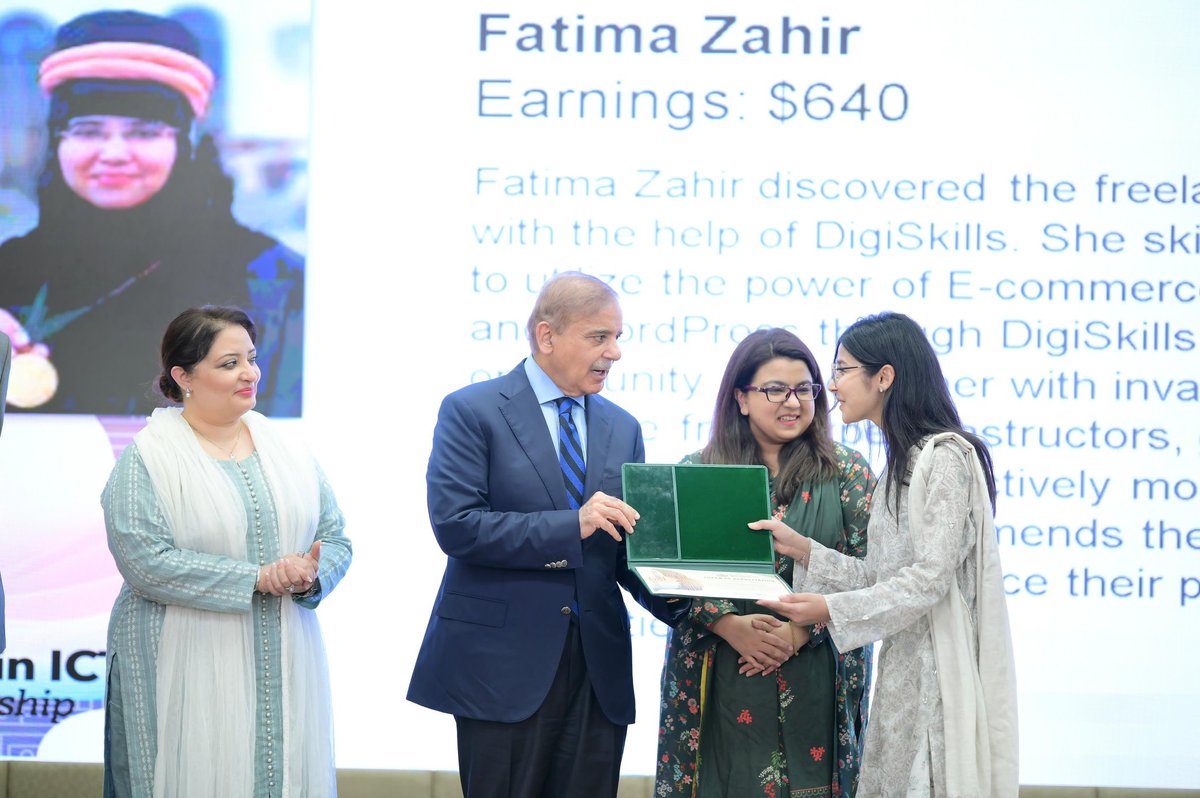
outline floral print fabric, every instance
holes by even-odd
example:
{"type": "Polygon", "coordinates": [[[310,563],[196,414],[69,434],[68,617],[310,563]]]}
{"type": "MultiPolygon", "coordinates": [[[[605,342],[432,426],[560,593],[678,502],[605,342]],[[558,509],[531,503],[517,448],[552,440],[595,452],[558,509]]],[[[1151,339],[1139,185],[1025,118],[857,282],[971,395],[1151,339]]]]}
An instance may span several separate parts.
{"type": "MultiPolygon", "coordinates": [[[[739,798],[758,795],[780,798],[831,796],[846,798],[853,795],[860,763],[870,672],[870,649],[838,652],[823,625],[811,628],[811,642],[770,676],[740,676],[736,650],[709,629],[716,620],[728,613],[763,613],[764,609],[749,601],[706,599],[694,601],[690,617],[673,630],[668,642],[662,684],[655,795],[664,798],[724,796],[739,798]]],[[[774,516],[803,532],[816,522],[833,528],[821,530],[836,550],[857,558],[866,556],[868,511],[875,482],[865,460],[855,451],[836,445],[838,476],[833,482],[802,486],[789,506],[773,503],[774,516]],[[827,498],[826,512],[813,511],[827,498]]],[[[793,560],[777,557],[776,571],[790,585],[793,573],[793,560]]]]}

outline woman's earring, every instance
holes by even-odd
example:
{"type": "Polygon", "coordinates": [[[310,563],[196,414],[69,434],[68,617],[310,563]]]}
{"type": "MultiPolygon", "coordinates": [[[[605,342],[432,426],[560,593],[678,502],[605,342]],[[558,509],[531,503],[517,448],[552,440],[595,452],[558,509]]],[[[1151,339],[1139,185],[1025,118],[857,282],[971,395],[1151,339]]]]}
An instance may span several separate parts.
{"type": "Polygon", "coordinates": [[[190,388],[185,388],[184,394],[184,398],[185,400],[190,399],[192,395],[192,390],[191,392],[190,388]]]}

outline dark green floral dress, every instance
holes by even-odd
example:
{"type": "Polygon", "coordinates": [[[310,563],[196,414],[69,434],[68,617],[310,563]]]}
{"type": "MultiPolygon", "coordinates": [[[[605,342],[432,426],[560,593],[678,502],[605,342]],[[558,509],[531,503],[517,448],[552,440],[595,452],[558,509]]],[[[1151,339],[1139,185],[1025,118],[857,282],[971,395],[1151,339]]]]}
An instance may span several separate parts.
{"type": "MultiPolygon", "coordinates": [[[[851,797],[855,790],[860,765],[871,666],[869,650],[837,651],[822,624],[811,628],[811,642],[770,676],[740,676],[737,651],[709,629],[716,620],[727,613],[763,613],[767,611],[750,600],[707,599],[694,601],[690,617],[674,629],[668,643],[663,675],[655,797],[660,798],[746,798],[759,794],[770,798],[851,797]]],[[[837,480],[802,486],[789,505],[779,505],[772,494],[773,514],[791,527],[851,556],[866,556],[868,511],[875,481],[863,456],[835,443],[839,472],[837,480]]],[[[779,556],[775,569],[786,582],[792,582],[793,560],[779,556]]]]}

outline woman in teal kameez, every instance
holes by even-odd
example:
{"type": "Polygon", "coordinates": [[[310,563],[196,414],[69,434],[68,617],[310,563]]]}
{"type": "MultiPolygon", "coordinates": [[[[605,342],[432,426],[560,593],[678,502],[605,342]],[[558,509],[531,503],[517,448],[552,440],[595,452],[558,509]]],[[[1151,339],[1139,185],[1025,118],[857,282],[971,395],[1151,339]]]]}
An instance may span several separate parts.
{"type": "Polygon", "coordinates": [[[125,581],[114,606],[109,624],[105,740],[105,797],[227,798],[231,796],[321,798],[336,794],[327,663],[313,608],[336,586],[350,564],[351,548],[329,484],[309,454],[252,410],[259,374],[255,359],[256,327],[239,309],[206,307],[187,311],[172,321],[163,340],[161,391],[184,408],[160,408],[119,459],[102,496],[110,549],[125,581]]]}
{"type": "MultiPolygon", "coordinates": [[[[870,665],[869,650],[836,651],[823,627],[793,627],[749,601],[712,598],[694,601],[689,619],[671,632],[663,675],[655,796],[662,798],[822,797],[847,798],[854,794],[865,726],[870,665]],[[776,656],[776,641],[785,641],[787,654],[776,656]]],[[[797,337],[781,329],[755,331],[732,354],[719,389],[710,444],[684,462],[765,464],[771,476],[772,514],[848,555],[865,556],[868,505],[875,482],[862,455],[831,441],[819,368],[809,349],[797,337]]],[[[778,556],[775,570],[790,585],[793,562],[778,556]]]]}

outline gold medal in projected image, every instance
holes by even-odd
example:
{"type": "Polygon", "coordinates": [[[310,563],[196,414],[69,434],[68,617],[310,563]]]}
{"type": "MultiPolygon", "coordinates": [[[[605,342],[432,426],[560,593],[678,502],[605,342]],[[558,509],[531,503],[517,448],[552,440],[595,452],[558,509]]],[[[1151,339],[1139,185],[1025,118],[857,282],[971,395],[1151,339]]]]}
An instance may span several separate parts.
{"type": "Polygon", "coordinates": [[[52,398],[57,390],[59,381],[57,371],[49,359],[42,355],[34,353],[24,353],[14,356],[11,363],[10,382],[7,398],[8,404],[21,409],[32,409],[44,404],[52,398]]]}

